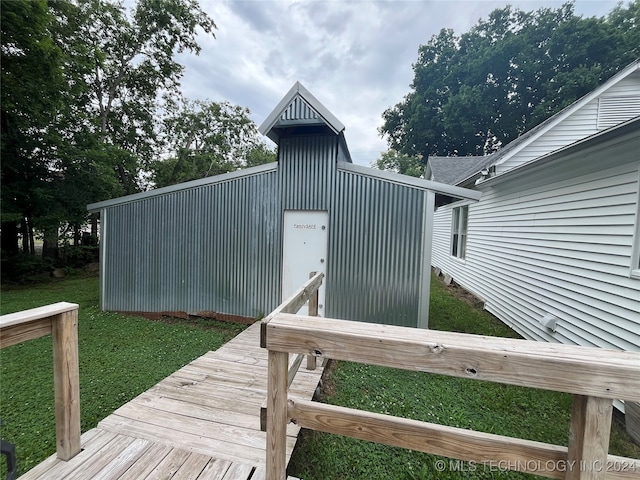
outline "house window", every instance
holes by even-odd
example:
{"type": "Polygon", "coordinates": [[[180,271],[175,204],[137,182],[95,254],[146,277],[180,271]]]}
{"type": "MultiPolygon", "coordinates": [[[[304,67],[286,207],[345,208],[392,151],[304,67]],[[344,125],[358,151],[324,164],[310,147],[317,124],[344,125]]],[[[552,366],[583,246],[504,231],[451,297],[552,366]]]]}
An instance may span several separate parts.
{"type": "Polygon", "coordinates": [[[458,258],[463,259],[465,258],[466,250],[467,231],[468,221],[468,205],[454,208],[452,212],[452,224],[451,247],[451,255],[458,258]]]}

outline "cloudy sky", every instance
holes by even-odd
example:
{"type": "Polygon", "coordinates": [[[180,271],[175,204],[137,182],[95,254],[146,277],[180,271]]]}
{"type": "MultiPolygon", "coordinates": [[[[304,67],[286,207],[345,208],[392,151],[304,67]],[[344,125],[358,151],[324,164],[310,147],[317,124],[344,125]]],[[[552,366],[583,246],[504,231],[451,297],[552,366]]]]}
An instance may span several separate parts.
{"type": "MultiPolygon", "coordinates": [[[[226,100],[250,109],[254,121],[259,125],[298,79],[312,93],[346,126],[345,136],[354,162],[368,166],[387,147],[377,132],[383,111],[403,99],[413,78],[412,65],[416,60],[418,48],[443,28],[452,28],[458,35],[467,31],[481,19],[486,19],[491,11],[509,4],[526,11],[547,7],[557,8],[565,2],[552,0],[513,0],[509,1],[477,0],[334,1],[246,0],[200,0],[200,4],[217,24],[216,39],[201,34],[199,41],[203,48],[201,55],[183,55],[179,58],[186,68],[182,84],[186,98],[217,101],[226,100]]],[[[575,0],[575,12],[583,16],[603,16],[616,6],[617,0],[575,0]]]]}

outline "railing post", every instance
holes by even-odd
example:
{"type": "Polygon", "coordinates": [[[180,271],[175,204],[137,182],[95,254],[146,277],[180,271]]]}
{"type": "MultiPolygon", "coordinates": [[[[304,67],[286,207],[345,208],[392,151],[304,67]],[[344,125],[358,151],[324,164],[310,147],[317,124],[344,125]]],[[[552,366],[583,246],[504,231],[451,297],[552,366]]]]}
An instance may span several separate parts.
{"type": "Polygon", "coordinates": [[[81,431],[80,418],[79,362],[78,357],[78,313],[77,309],[58,314],[52,318],[52,330],[53,352],[55,404],[56,433],[57,453],[58,458],[65,461],[70,459],[80,452],[81,447],[80,438],[81,431]]]}
{"type": "Polygon", "coordinates": [[[287,408],[288,368],[288,353],[284,352],[268,351],[267,415],[266,446],[266,480],[286,480],[286,442],[287,408]]]}
{"type": "Polygon", "coordinates": [[[565,479],[570,480],[578,479],[583,480],[589,480],[604,479],[607,472],[607,460],[611,425],[612,415],[612,400],[608,399],[575,394],[573,398],[567,461],[567,469],[565,479]]]}
{"type": "MultiPolygon", "coordinates": [[[[308,311],[308,316],[318,316],[319,294],[319,286],[309,298],[308,311]]],[[[316,370],[316,357],[312,355],[308,355],[306,365],[307,370],[316,370]]],[[[311,272],[309,278],[313,278],[317,272],[311,272]]]]}

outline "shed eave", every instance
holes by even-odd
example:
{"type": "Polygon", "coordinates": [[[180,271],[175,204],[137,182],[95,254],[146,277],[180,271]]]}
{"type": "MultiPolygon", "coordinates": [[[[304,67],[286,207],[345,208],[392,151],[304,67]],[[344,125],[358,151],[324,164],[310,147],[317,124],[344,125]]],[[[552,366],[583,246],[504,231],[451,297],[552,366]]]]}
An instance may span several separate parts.
{"type": "Polygon", "coordinates": [[[482,193],[478,191],[459,187],[440,183],[400,174],[393,172],[379,170],[364,166],[343,162],[338,162],[338,169],[344,171],[354,173],[413,188],[419,189],[449,196],[456,198],[476,201],[480,200],[482,193]]]}
{"type": "Polygon", "coordinates": [[[219,183],[243,177],[261,174],[277,170],[277,162],[273,162],[254,167],[196,180],[181,183],[148,191],[94,203],[87,205],[87,211],[91,213],[95,213],[105,208],[166,194],[212,184],[219,183]]]}
{"type": "Polygon", "coordinates": [[[298,80],[289,91],[262,123],[258,129],[260,133],[268,137],[277,144],[279,137],[277,133],[273,130],[280,119],[282,114],[294,100],[296,96],[300,96],[312,108],[316,111],[326,125],[337,134],[343,131],[346,127],[315,97],[314,97],[298,80]]]}

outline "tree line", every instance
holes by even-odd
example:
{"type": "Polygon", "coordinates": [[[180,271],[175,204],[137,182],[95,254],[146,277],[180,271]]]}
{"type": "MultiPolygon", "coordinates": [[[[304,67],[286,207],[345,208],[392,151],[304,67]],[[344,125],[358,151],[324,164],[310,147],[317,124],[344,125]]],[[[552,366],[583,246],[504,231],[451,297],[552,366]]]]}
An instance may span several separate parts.
{"type": "Polygon", "coordinates": [[[96,239],[84,231],[91,220],[86,211],[86,204],[148,189],[150,185],[164,186],[275,160],[275,154],[263,144],[247,109],[227,102],[193,101],[183,98],[179,84],[185,67],[176,60],[177,52],[201,53],[197,39],[198,31],[214,36],[216,25],[194,0],[139,0],[130,8],[115,0],[17,0],[3,3],[1,10],[1,202],[1,240],[3,272],[16,266],[10,261],[21,254],[34,255],[37,235],[44,237],[44,256],[56,257],[61,233],[72,245],[95,244],[96,239]]]}
{"type": "MultiPolygon", "coordinates": [[[[175,60],[177,52],[199,53],[198,31],[215,37],[216,24],[194,0],[139,0],[129,9],[117,0],[19,0],[2,3],[1,16],[1,239],[3,276],[18,265],[12,260],[35,254],[35,238],[44,238],[43,254],[56,258],[60,234],[74,246],[95,246],[95,229],[88,235],[85,227],[96,222],[85,212],[88,203],[225,172],[275,160],[275,154],[263,144],[247,109],[227,102],[193,101],[183,98],[179,84],[185,67],[175,60]]],[[[507,6],[496,10],[460,36],[445,28],[419,48],[410,91],[399,103],[385,110],[380,132],[390,146],[375,165],[420,177],[428,155],[479,155],[491,153],[581,97],[640,56],[640,0],[618,5],[604,18],[576,16],[573,4],[527,12],[507,6]]]]}
{"type": "Polygon", "coordinates": [[[558,8],[542,8],[528,13],[508,6],[491,12],[486,20],[481,19],[470,31],[457,36],[452,29],[443,29],[418,49],[418,58],[413,66],[414,76],[409,92],[399,103],[385,110],[379,131],[390,147],[375,163],[377,167],[417,176],[422,174],[429,155],[448,156],[484,155],[492,153],[588,93],[623,68],[640,57],[640,0],[634,0],[626,4],[620,3],[604,17],[583,17],[575,14],[573,3],[566,3],[558,8]]]}

